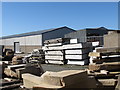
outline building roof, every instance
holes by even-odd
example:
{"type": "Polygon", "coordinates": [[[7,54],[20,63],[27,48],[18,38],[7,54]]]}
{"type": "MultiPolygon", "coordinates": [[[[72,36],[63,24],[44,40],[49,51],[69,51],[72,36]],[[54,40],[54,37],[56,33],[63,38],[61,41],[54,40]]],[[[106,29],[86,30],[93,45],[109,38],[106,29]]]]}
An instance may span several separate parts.
{"type": "Polygon", "coordinates": [[[99,27],[97,28],[87,28],[78,30],[78,31],[82,31],[93,30],[99,30],[97,29],[102,30],[110,30],[104,27],[99,27]]]}
{"type": "Polygon", "coordinates": [[[114,31],[120,31],[118,30],[108,29],[104,27],[100,27],[96,28],[87,28],[78,30],[76,31],[81,31],[94,30],[101,30],[114,31]]]}
{"type": "Polygon", "coordinates": [[[104,30],[109,30],[107,28],[103,27],[100,27],[96,28],[86,28],[86,30],[92,29],[93,30],[99,29],[104,30]]]}
{"type": "MultiPolygon", "coordinates": [[[[99,27],[97,28],[88,28],[77,30],[75,31],[77,32],[72,32],[65,35],[69,35],[74,34],[81,32],[86,32],[87,34],[87,31],[92,31],[94,33],[97,33],[93,31],[96,31],[101,30],[98,32],[102,34],[103,32],[100,31],[104,31],[107,32],[112,31],[118,31],[120,30],[116,30],[108,29],[104,27],[99,27]]],[[[107,34],[108,33],[106,33],[106,34],[107,34]]],[[[98,34],[96,34],[96,35],[97,35],[98,34]]],[[[104,34],[105,34],[105,33],[104,33],[104,34]]]]}
{"type": "MultiPolygon", "coordinates": [[[[64,27],[54,28],[52,29],[42,30],[31,32],[19,34],[12,35],[0,37],[0,39],[4,39],[18,37],[22,37],[27,36],[38,35],[42,34],[56,30],[64,28],[69,28],[65,26],[64,27]]],[[[68,29],[70,29],[74,31],[76,31],[70,28],[68,29]]]]}

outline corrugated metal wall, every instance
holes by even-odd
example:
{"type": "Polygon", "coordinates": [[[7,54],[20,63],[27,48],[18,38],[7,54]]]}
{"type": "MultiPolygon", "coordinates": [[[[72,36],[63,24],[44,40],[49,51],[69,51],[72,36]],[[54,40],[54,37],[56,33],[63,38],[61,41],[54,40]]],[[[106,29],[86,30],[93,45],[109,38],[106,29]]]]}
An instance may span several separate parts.
{"type": "Polygon", "coordinates": [[[87,41],[86,38],[86,30],[78,30],[80,31],[73,32],[65,35],[65,38],[78,38],[78,41],[81,42],[86,42],[87,41]]]}
{"type": "Polygon", "coordinates": [[[94,30],[92,29],[87,30],[89,29],[86,30],[87,34],[99,34],[97,35],[102,36],[108,33],[108,30],[104,29],[98,29],[94,30]]]}
{"type": "Polygon", "coordinates": [[[13,49],[14,51],[14,42],[19,42],[20,44],[20,52],[29,53],[27,52],[32,52],[34,48],[35,49],[41,48],[42,44],[42,35],[34,35],[32,36],[18,37],[14,38],[4,39],[1,40],[0,38],[0,44],[5,46],[5,48],[13,49]]]}
{"type": "Polygon", "coordinates": [[[46,40],[58,38],[64,38],[65,34],[67,34],[75,31],[71,30],[73,29],[66,28],[63,28],[49,32],[43,34],[43,42],[46,40]]]}
{"type": "Polygon", "coordinates": [[[64,35],[74,31],[75,30],[65,27],[63,28],[59,28],[57,31],[57,29],[43,33],[40,35],[25,36],[21,37],[10,38],[6,39],[1,39],[4,41],[0,41],[1,42],[3,42],[3,46],[4,44],[6,48],[10,48],[14,50],[14,42],[19,42],[20,44],[20,52],[24,52],[25,53],[30,52],[34,49],[41,48],[41,47],[43,44],[45,40],[59,38],[64,37],[64,35]]]}
{"type": "MultiPolygon", "coordinates": [[[[35,35],[33,36],[19,37],[7,39],[2,39],[3,45],[8,45],[13,46],[14,44],[14,42],[20,42],[20,45],[42,45],[42,35],[35,35]]],[[[1,43],[1,39],[0,41],[1,43]]]]}

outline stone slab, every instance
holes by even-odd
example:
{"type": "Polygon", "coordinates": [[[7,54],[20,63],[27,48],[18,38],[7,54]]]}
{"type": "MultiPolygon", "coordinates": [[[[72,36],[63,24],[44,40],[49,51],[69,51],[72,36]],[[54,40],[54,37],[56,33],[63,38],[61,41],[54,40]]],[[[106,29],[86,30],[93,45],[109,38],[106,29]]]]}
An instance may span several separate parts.
{"type": "Polygon", "coordinates": [[[98,48],[97,47],[96,52],[104,53],[115,52],[119,52],[120,54],[120,47],[115,47],[111,48],[113,47],[109,48],[104,48],[106,47],[102,48],[98,48]]]}
{"type": "Polygon", "coordinates": [[[120,57],[105,57],[107,58],[95,59],[94,58],[93,63],[97,63],[102,64],[104,62],[120,62],[120,57]]]}
{"type": "Polygon", "coordinates": [[[117,80],[115,79],[98,79],[99,82],[104,86],[116,86],[117,82],[117,80]]]}
{"type": "MultiPolygon", "coordinates": [[[[51,86],[62,87],[66,86],[66,87],[70,86],[74,84],[81,83],[79,82],[86,81],[87,79],[87,72],[83,70],[64,70],[66,71],[54,72],[50,72],[48,71],[46,72],[40,77],[34,75],[28,74],[22,74],[23,82],[25,87],[27,88],[31,88],[36,85],[43,85],[43,84],[51,86]]],[[[38,86],[41,87],[43,86],[38,86]]]]}
{"type": "Polygon", "coordinates": [[[40,77],[27,73],[23,74],[22,73],[23,82],[23,86],[26,88],[31,88],[35,85],[39,85],[41,81],[42,81],[40,77]]]}
{"type": "Polygon", "coordinates": [[[63,50],[64,49],[63,46],[55,46],[49,47],[43,46],[42,49],[45,50],[63,50]]]}
{"type": "Polygon", "coordinates": [[[47,56],[46,54],[45,59],[54,60],[64,60],[64,56],[63,55],[59,56],[56,55],[55,57],[55,55],[51,56],[53,55],[49,56],[51,55],[47,56]]]}
{"type": "Polygon", "coordinates": [[[63,49],[70,49],[83,48],[87,48],[92,46],[91,43],[79,43],[77,44],[71,44],[63,45],[63,49]]]}
{"type": "Polygon", "coordinates": [[[78,43],[78,39],[77,38],[75,39],[70,39],[70,43],[78,43]]]}
{"type": "Polygon", "coordinates": [[[62,51],[45,51],[45,54],[48,55],[63,55],[65,53],[62,51]]]}
{"type": "Polygon", "coordinates": [[[26,64],[19,64],[17,65],[8,65],[7,68],[13,70],[17,69],[18,68],[22,68],[26,66],[26,64]]]}
{"type": "Polygon", "coordinates": [[[80,49],[74,50],[65,50],[65,54],[84,54],[89,53],[90,49],[88,48],[84,49],[80,49]]]}
{"type": "Polygon", "coordinates": [[[4,72],[7,76],[14,77],[18,78],[17,77],[17,76],[16,72],[15,72],[8,68],[6,68],[5,67],[4,72]]]}
{"type": "Polygon", "coordinates": [[[63,60],[58,61],[56,60],[45,60],[45,63],[50,64],[65,64],[63,60]]]}
{"type": "Polygon", "coordinates": [[[89,56],[98,57],[102,56],[101,55],[101,53],[97,52],[91,52],[90,51],[89,56]]]}
{"type": "Polygon", "coordinates": [[[94,88],[93,89],[97,87],[96,85],[96,81],[94,77],[93,76],[89,76],[88,75],[87,80],[82,81],[78,83],[73,84],[68,86],[59,86],[46,84],[36,85],[33,87],[33,90],[39,90],[37,89],[47,90],[51,90],[49,89],[54,90],[65,90],[68,89],[66,90],[71,89],[76,89],[74,88],[78,89],[82,88],[80,89],[88,89],[92,88],[90,89],[94,88]],[[89,83],[90,82],[92,83],[89,83]]]}
{"type": "Polygon", "coordinates": [[[95,71],[104,70],[104,68],[102,64],[90,64],[89,67],[90,72],[91,71],[95,71]]]}
{"type": "Polygon", "coordinates": [[[111,71],[115,71],[116,69],[116,71],[119,70],[120,70],[120,64],[90,64],[89,66],[89,70],[93,71],[106,70],[111,71]]]}
{"type": "Polygon", "coordinates": [[[62,43],[55,43],[51,44],[46,44],[43,46],[59,46],[64,44],[62,43]]]}
{"type": "Polygon", "coordinates": [[[42,83],[44,84],[39,85],[35,85],[33,86],[33,90],[61,90],[65,87],[61,86],[59,86],[46,84],[42,83]]]}
{"type": "Polygon", "coordinates": [[[16,69],[16,74],[17,72],[18,78],[22,79],[20,78],[22,78],[22,74],[27,73],[34,74],[32,75],[40,76],[41,74],[41,69],[38,67],[29,66],[28,68],[22,68],[16,69]]]}
{"type": "Polygon", "coordinates": [[[89,63],[88,59],[85,60],[81,61],[83,60],[77,61],[79,60],[75,61],[77,60],[68,60],[67,64],[80,65],[85,65],[89,63]]]}
{"type": "Polygon", "coordinates": [[[44,77],[45,82],[48,84],[62,86],[60,85],[64,86],[68,86],[74,83],[77,83],[83,81],[87,79],[87,72],[83,70],[63,70],[65,71],[55,72],[48,72],[44,73],[41,77],[42,79],[44,77]]]}
{"type": "Polygon", "coordinates": [[[80,60],[88,58],[88,54],[84,54],[82,55],[65,55],[65,59],[76,59],[80,60]]]}

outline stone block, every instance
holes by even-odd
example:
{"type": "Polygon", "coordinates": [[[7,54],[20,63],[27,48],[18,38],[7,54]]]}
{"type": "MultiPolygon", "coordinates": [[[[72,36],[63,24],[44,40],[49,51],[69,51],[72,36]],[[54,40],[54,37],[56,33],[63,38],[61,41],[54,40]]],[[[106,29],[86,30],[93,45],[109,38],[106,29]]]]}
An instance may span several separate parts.
{"type": "Polygon", "coordinates": [[[39,85],[41,81],[42,84],[42,79],[38,76],[33,75],[28,73],[24,74],[22,74],[23,82],[25,88],[33,88],[34,85],[39,85]]]}
{"type": "Polygon", "coordinates": [[[23,63],[22,58],[24,57],[20,56],[14,56],[12,59],[12,64],[22,64],[23,63]]]}
{"type": "Polygon", "coordinates": [[[18,78],[17,77],[17,76],[16,72],[15,72],[8,68],[6,68],[5,67],[4,72],[7,76],[14,77],[18,78]]]}
{"type": "Polygon", "coordinates": [[[115,87],[117,83],[117,80],[115,79],[98,79],[99,82],[104,86],[114,86],[115,87]]]}
{"type": "Polygon", "coordinates": [[[41,69],[38,67],[30,66],[26,68],[22,68],[16,69],[16,71],[18,78],[22,79],[20,78],[22,78],[22,74],[27,73],[34,74],[32,75],[40,76],[41,74],[41,69]]]}
{"type": "Polygon", "coordinates": [[[118,77],[118,82],[115,88],[115,90],[120,90],[120,74],[118,77]]]}
{"type": "Polygon", "coordinates": [[[44,78],[44,82],[48,84],[62,86],[60,85],[64,86],[68,86],[74,83],[77,83],[82,81],[87,80],[87,72],[82,70],[83,71],[79,70],[64,70],[66,71],[54,72],[47,72],[42,75],[41,78],[44,78]]]}
{"type": "Polygon", "coordinates": [[[48,71],[46,72],[40,77],[34,75],[28,74],[22,74],[23,82],[24,82],[24,86],[28,88],[31,88],[35,85],[39,85],[39,87],[44,87],[41,85],[45,84],[43,85],[47,85],[45,86],[46,89],[48,84],[50,86],[56,86],[56,87],[58,86],[60,88],[65,86],[66,87],[70,87],[68,86],[74,85],[78,83],[82,83],[83,81],[87,81],[87,72],[83,70],[64,70],[66,71],[54,72],[50,72],[48,71]]]}
{"type": "Polygon", "coordinates": [[[89,65],[89,69],[90,71],[94,71],[105,70],[112,71],[117,70],[115,71],[120,70],[120,63],[104,63],[102,64],[91,64],[89,65]]]}
{"type": "Polygon", "coordinates": [[[16,65],[9,65],[6,67],[14,71],[16,70],[14,69],[21,68],[22,68],[26,66],[26,64],[20,64],[16,65]]]}

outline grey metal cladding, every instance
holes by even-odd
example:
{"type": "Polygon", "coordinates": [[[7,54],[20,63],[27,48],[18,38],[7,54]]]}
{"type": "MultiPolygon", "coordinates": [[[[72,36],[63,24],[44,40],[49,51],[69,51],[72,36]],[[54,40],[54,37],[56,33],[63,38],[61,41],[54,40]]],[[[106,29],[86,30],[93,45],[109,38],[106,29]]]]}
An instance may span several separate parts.
{"type": "Polygon", "coordinates": [[[86,42],[86,30],[78,30],[78,31],[70,33],[65,35],[65,38],[78,38],[78,41],[81,42],[86,42]]]}
{"type": "Polygon", "coordinates": [[[65,34],[72,33],[70,32],[75,32],[75,30],[68,28],[62,28],[58,30],[57,30],[47,33],[47,32],[42,34],[43,38],[42,36],[43,40],[43,42],[46,40],[57,38],[63,38],[65,34]]]}
{"type": "Polygon", "coordinates": [[[99,27],[101,28],[93,28],[89,29],[89,28],[86,29],[87,33],[87,35],[90,34],[96,34],[97,35],[98,33],[98,36],[103,36],[103,35],[108,33],[109,30],[103,27],[99,27]]]}

